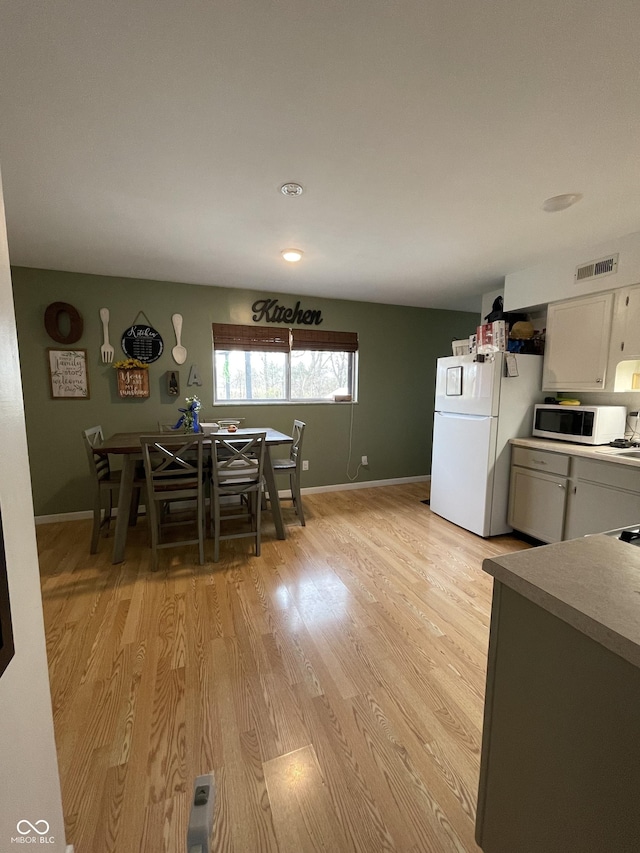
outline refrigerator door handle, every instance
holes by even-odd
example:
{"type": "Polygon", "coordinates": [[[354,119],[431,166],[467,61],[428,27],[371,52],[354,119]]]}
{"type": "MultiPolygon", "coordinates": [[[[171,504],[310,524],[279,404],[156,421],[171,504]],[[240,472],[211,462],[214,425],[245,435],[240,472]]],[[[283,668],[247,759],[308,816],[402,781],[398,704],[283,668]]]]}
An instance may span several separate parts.
{"type": "Polygon", "coordinates": [[[457,413],[452,413],[439,411],[435,413],[441,417],[445,418],[458,419],[466,419],[471,420],[482,421],[491,420],[493,416],[485,415],[480,415],[457,413]]]}

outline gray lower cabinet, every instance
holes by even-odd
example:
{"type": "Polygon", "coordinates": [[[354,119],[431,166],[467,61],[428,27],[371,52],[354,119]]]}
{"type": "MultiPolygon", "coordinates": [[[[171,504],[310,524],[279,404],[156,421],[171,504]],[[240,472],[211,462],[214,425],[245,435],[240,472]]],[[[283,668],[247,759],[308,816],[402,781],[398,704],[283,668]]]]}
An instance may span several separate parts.
{"type": "Polygon", "coordinates": [[[640,523],[640,467],[514,446],[512,452],[508,521],[513,528],[547,543],[552,543],[640,523]]]}
{"type": "Polygon", "coordinates": [[[527,448],[514,447],[512,458],[508,522],[513,528],[548,543],[556,542],[563,539],[570,458],[564,455],[531,450],[527,448]]]}
{"type": "Polygon", "coordinates": [[[567,510],[564,538],[571,539],[620,527],[640,523],[640,469],[590,460],[576,457],[574,461],[574,481],[571,487],[567,510]]]}

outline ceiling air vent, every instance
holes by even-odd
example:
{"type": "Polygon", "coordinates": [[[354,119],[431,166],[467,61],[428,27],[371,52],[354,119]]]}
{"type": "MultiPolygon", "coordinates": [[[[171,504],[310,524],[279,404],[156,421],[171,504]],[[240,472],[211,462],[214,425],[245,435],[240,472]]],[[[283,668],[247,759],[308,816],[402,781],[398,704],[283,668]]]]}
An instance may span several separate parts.
{"type": "Polygon", "coordinates": [[[574,280],[579,282],[616,273],[618,264],[618,253],[578,266],[575,273],[574,280]]]}

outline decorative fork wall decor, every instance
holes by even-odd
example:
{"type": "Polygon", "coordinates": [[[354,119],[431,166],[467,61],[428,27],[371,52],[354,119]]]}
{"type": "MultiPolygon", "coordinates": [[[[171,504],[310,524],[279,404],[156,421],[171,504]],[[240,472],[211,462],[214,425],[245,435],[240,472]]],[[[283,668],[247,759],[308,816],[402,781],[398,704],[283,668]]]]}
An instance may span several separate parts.
{"type": "Polygon", "coordinates": [[[108,327],[110,314],[108,308],[101,308],[99,312],[102,323],[103,331],[103,344],[101,348],[101,355],[103,363],[110,363],[113,361],[114,353],[114,349],[109,340],[109,334],[108,327]]]}

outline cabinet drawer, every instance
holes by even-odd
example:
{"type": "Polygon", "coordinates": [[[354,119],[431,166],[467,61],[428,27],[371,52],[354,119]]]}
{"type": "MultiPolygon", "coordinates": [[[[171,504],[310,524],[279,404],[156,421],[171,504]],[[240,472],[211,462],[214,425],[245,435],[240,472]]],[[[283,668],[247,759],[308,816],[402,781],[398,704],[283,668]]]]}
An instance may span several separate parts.
{"type": "Polygon", "coordinates": [[[570,457],[562,454],[535,450],[528,448],[512,446],[512,464],[537,470],[553,474],[568,475],[570,463],[570,457]]]}
{"type": "Polygon", "coordinates": [[[574,470],[578,479],[617,488],[640,493],[640,467],[604,462],[582,458],[576,458],[574,470]]]}

